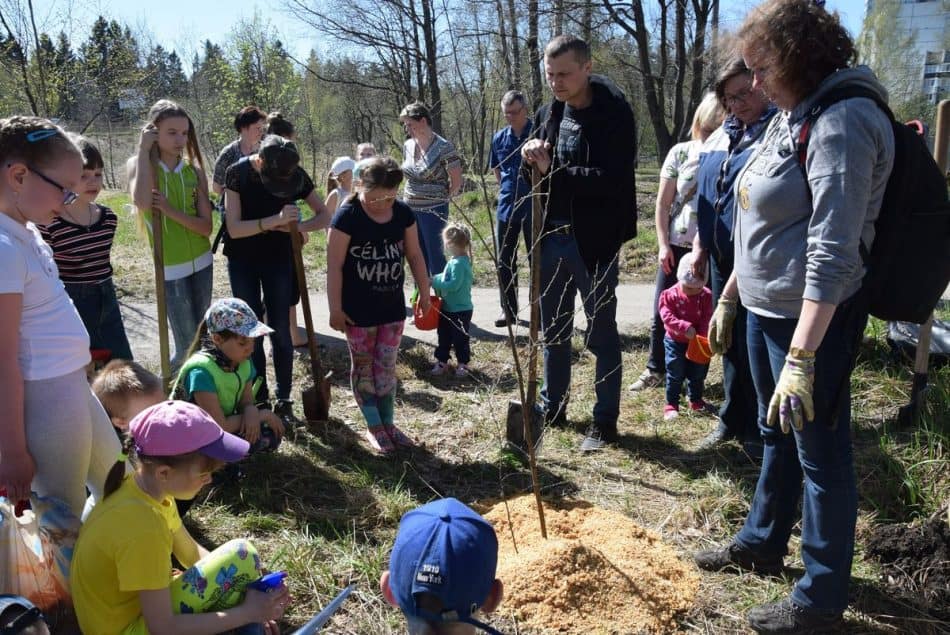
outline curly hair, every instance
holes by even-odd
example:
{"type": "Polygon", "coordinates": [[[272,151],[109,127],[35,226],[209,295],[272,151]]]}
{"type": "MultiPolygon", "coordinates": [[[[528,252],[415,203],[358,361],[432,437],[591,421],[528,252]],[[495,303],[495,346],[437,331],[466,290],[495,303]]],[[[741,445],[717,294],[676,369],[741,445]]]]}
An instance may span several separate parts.
{"type": "Polygon", "coordinates": [[[810,95],[826,77],[855,63],[858,54],[853,41],[841,22],[837,12],[831,13],[824,8],[824,3],[813,0],[769,0],[751,10],[737,34],[743,55],[751,51],[762,51],[774,60],[772,71],[774,78],[800,99],[810,95]]]}

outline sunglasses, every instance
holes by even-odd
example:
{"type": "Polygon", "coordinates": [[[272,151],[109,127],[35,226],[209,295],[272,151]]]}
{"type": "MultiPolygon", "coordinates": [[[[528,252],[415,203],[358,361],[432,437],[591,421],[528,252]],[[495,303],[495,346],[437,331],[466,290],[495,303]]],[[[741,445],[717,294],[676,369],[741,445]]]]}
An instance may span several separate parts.
{"type": "Polygon", "coordinates": [[[27,168],[47,183],[62,191],[63,199],[62,205],[67,206],[72,204],[77,200],[79,195],[75,192],[59,184],[59,183],[45,175],[34,167],[27,165],[27,168]]]}

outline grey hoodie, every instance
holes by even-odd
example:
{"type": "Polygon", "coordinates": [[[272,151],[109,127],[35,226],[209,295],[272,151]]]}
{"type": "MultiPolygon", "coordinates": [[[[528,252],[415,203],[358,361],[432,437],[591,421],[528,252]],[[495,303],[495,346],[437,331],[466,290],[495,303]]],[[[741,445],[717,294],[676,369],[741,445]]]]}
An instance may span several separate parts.
{"type": "Polygon", "coordinates": [[[796,147],[804,117],[818,98],[836,86],[858,84],[870,87],[886,99],[886,92],[869,69],[863,66],[836,72],[824,80],[817,90],[789,113],[781,113],[772,119],[761,143],[740,174],[735,186],[737,217],[734,227],[735,266],[742,303],[752,312],[766,317],[799,318],[803,299],[838,305],[858,290],[865,271],[858,247],[862,240],[869,249],[874,237],[874,227],[894,158],[894,136],[888,117],[867,97],[843,100],[828,108],[813,124],[806,154],[807,186],[799,163],[796,147]]]}

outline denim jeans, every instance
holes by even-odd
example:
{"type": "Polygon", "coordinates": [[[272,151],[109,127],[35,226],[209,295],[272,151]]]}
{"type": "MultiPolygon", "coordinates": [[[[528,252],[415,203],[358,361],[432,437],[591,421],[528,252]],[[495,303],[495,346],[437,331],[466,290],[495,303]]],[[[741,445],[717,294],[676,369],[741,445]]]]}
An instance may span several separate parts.
{"type": "Polygon", "coordinates": [[[677,267],[684,254],[691,252],[689,248],[680,247],[672,244],[671,249],[674,259],[671,272],[667,274],[663,270],[662,266],[658,266],[655,285],[655,293],[653,303],[654,314],[650,330],[650,344],[647,369],[655,374],[663,374],[666,370],[665,353],[665,329],[658,311],[659,295],[665,290],[673,286],[677,281],[677,267]]]}
{"type": "Polygon", "coordinates": [[[443,203],[432,207],[420,208],[413,208],[416,217],[420,244],[429,274],[432,275],[443,272],[446,264],[441,233],[447,222],[449,211],[449,203],[443,203]]]}
{"type": "Polygon", "coordinates": [[[505,315],[511,319],[518,315],[518,281],[517,276],[519,239],[523,237],[526,251],[530,258],[531,244],[531,219],[530,214],[516,214],[514,211],[507,221],[498,219],[496,223],[498,271],[501,307],[505,315]]]}
{"type": "MultiPolygon", "coordinates": [[[[759,429],[757,425],[757,396],[750,369],[746,330],[747,309],[739,302],[733,328],[732,347],[722,355],[724,396],[719,412],[720,425],[724,427],[728,435],[742,441],[759,441],[759,429]]],[[[711,256],[709,260],[711,287],[714,308],[717,303],[725,283],[732,271],[732,265],[722,266],[711,256]]]]}
{"type": "Polygon", "coordinates": [[[468,364],[471,358],[469,329],[473,313],[471,310],[456,312],[442,312],[437,328],[438,342],[434,355],[437,360],[443,363],[449,362],[450,350],[454,347],[456,358],[459,364],[468,364]]]}
{"type": "Polygon", "coordinates": [[[708,369],[708,364],[699,364],[687,359],[686,354],[688,344],[675,341],[668,336],[664,336],[666,375],[666,396],[667,404],[677,406],[679,405],[681,391],[684,380],[686,381],[689,401],[693,403],[702,402],[704,382],[708,369]]]}
{"type": "Polygon", "coordinates": [[[573,332],[574,300],[576,293],[580,292],[588,325],[584,344],[596,356],[595,375],[595,388],[596,400],[593,410],[593,422],[615,427],[619,412],[622,372],[620,342],[616,320],[617,301],[615,292],[618,281],[618,269],[616,257],[608,264],[599,264],[594,271],[588,271],[572,234],[549,233],[542,239],[541,254],[541,293],[540,304],[544,346],[543,356],[544,384],[541,393],[541,402],[551,418],[566,411],[571,374],[571,339],[573,332]]]}
{"type": "Polygon", "coordinates": [[[853,297],[838,307],[816,355],[814,389],[815,421],[805,423],[802,431],[784,435],[778,426],[772,428],[764,424],[769,402],[782,368],[798,320],[767,318],[748,312],[748,340],[751,366],[757,392],[760,426],[764,444],[763,462],[748,516],[736,539],[737,544],[765,557],[786,555],[788,541],[797,519],[798,502],[804,488],[801,521],[801,550],[805,571],[792,592],[793,602],[806,608],[840,614],[848,604],[848,586],[853,555],[857,499],[851,440],[850,374],[868,315],[853,297]]]}
{"type": "Polygon", "coordinates": [[[213,265],[210,265],[184,278],[165,282],[167,316],[172,332],[175,345],[175,352],[171,366],[178,366],[185,361],[184,357],[211,302],[213,271],[213,265]]]}
{"type": "Polygon", "coordinates": [[[64,286],[83,322],[89,335],[91,349],[109,349],[112,358],[132,360],[132,354],[123,323],[112,277],[100,283],[65,283],[64,286]]]}
{"type": "MultiPolygon", "coordinates": [[[[293,293],[292,289],[296,281],[289,252],[284,258],[279,255],[262,254],[260,259],[251,261],[228,259],[228,271],[230,284],[233,295],[245,301],[262,321],[266,307],[267,323],[274,331],[270,336],[276,384],[276,398],[289,399],[292,385],[293,349],[289,325],[289,311],[293,293]]],[[[266,364],[262,338],[257,338],[252,356],[252,362],[263,382],[257,396],[258,400],[267,401],[270,397],[266,374],[266,364]]]]}

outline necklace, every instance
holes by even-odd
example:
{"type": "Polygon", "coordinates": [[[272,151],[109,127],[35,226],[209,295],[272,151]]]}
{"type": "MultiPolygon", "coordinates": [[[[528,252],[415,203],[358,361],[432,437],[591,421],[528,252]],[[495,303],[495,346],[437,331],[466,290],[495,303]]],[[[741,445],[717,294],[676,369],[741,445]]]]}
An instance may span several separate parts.
{"type": "Polygon", "coordinates": [[[86,208],[87,214],[87,219],[84,221],[80,221],[78,217],[74,214],[74,210],[68,210],[66,213],[67,219],[73,224],[84,228],[88,232],[95,223],[96,217],[95,219],[97,208],[92,202],[88,203],[86,208]]]}

